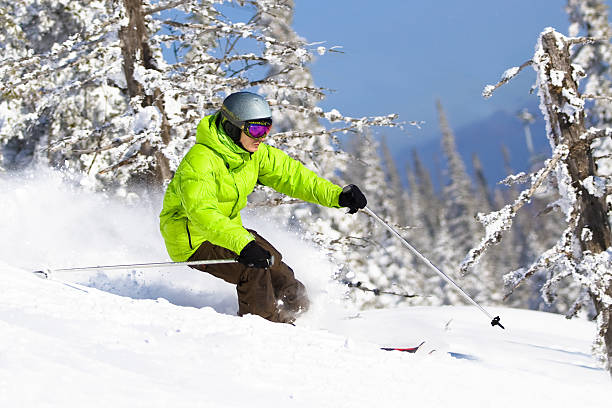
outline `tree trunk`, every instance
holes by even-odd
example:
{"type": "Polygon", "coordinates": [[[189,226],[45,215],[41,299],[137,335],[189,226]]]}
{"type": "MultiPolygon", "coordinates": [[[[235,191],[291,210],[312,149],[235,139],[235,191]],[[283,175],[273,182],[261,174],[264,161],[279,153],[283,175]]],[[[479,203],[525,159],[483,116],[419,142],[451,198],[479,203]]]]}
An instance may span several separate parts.
{"type": "MultiPolygon", "coordinates": [[[[596,175],[596,168],[590,140],[581,137],[586,131],[584,120],[584,111],[581,106],[571,103],[571,95],[580,98],[577,85],[574,80],[568,44],[555,31],[550,31],[541,36],[542,48],[549,59],[546,69],[548,81],[540,87],[546,86],[549,99],[545,101],[555,145],[566,144],[570,150],[566,162],[571,179],[571,183],[577,194],[576,208],[579,218],[574,234],[580,241],[582,252],[588,251],[597,254],[607,250],[611,244],[611,232],[607,215],[606,196],[597,197],[589,193],[581,183],[585,178],[596,175]],[[582,234],[583,228],[589,228],[592,233],[591,240],[582,234]],[[562,85],[550,78],[559,78],[562,74],[562,85]]],[[[609,318],[602,333],[606,347],[610,372],[612,376],[612,331],[609,327],[609,318]]],[[[598,314],[608,316],[612,312],[595,293],[591,293],[598,314]]],[[[603,288],[608,296],[612,296],[612,286],[608,283],[609,287],[603,288]]]]}
{"type": "MultiPolygon", "coordinates": [[[[147,42],[148,35],[142,10],[142,0],[122,0],[130,23],[119,31],[122,51],[124,71],[130,98],[142,97],[142,106],[156,106],[160,112],[162,117],[161,138],[164,146],[170,142],[170,129],[165,112],[163,100],[159,89],[155,89],[152,95],[145,94],[143,86],[134,78],[135,64],[141,64],[147,69],[156,69],[151,50],[147,42]]],[[[168,160],[161,151],[159,146],[153,146],[147,141],[141,148],[140,154],[155,157],[155,165],[151,170],[151,174],[142,178],[145,183],[161,186],[165,180],[169,180],[172,176],[168,160]]]]}

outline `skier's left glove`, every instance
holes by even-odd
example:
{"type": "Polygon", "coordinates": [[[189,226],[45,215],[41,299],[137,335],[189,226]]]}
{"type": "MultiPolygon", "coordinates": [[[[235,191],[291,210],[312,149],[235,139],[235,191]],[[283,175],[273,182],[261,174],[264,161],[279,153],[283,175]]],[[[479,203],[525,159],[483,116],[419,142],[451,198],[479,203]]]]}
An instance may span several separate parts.
{"type": "Polygon", "coordinates": [[[361,191],[356,185],[351,184],[346,186],[345,186],[339,196],[339,205],[342,207],[348,207],[349,209],[348,213],[352,214],[356,213],[359,209],[363,209],[367,205],[367,201],[364,195],[361,191]]]}

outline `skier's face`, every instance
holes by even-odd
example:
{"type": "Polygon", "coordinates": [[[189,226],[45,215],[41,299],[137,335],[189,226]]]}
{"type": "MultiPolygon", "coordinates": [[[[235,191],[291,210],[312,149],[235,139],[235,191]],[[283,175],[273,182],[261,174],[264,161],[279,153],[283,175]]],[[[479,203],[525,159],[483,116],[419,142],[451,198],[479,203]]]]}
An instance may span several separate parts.
{"type": "Polygon", "coordinates": [[[259,139],[254,139],[250,137],[243,131],[241,134],[240,141],[243,147],[248,151],[252,153],[257,151],[258,149],[259,144],[263,141],[263,138],[259,139]]]}

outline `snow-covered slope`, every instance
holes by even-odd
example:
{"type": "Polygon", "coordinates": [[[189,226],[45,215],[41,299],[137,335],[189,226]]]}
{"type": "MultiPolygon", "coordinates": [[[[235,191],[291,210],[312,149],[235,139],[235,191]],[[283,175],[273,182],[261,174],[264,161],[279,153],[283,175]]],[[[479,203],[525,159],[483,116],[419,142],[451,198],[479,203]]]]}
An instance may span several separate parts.
{"type": "Polygon", "coordinates": [[[507,309],[491,310],[501,316],[507,331],[489,327],[487,319],[473,307],[412,308],[359,312],[343,302],[341,289],[327,281],[332,268],[317,252],[291,234],[270,230],[264,222],[256,226],[285,252],[297,275],[305,281],[315,301],[312,311],[298,321],[297,327],[270,323],[256,316],[236,317],[233,287],[188,269],[135,271],[57,275],[55,280],[41,280],[28,272],[38,268],[166,260],[156,229],[155,209],[121,205],[96,195],[74,192],[54,176],[43,175],[41,179],[0,180],[0,407],[82,406],[145,407],[233,407],[252,406],[331,407],[407,406],[512,407],[543,407],[606,406],[610,384],[609,374],[597,367],[589,353],[594,324],[583,320],[568,321],[558,315],[507,309]],[[379,345],[409,346],[421,341],[438,350],[431,355],[379,351],[379,345]]]}
{"type": "Polygon", "coordinates": [[[412,308],[364,313],[358,318],[339,320],[332,326],[317,328],[312,320],[296,327],[271,323],[253,316],[241,318],[216,312],[210,307],[199,308],[179,306],[162,299],[133,299],[70,283],[40,280],[24,271],[1,264],[0,285],[4,290],[0,300],[0,406],[63,406],[203,406],[218,407],[261,406],[337,407],[400,406],[458,406],[495,407],[538,406],[552,407],[601,406],[608,398],[610,381],[606,373],[595,366],[588,353],[593,326],[585,321],[566,321],[560,316],[516,310],[501,310],[508,332],[492,329],[472,308],[412,308]],[[377,345],[366,340],[394,341],[403,346],[402,337],[411,340],[422,337],[446,343],[453,355],[439,351],[427,356],[377,350],[377,345]],[[436,327],[442,327],[452,318],[447,331],[439,330],[440,337],[434,337],[436,327]]]}

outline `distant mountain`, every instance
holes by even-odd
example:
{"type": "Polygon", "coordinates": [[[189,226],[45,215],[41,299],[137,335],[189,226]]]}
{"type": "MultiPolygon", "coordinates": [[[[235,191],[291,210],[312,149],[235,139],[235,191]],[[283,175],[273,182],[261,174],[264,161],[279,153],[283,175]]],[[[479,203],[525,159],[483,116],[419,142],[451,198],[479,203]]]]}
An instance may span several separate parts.
{"type": "MultiPolygon", "coordinates": [[[[472,158],[473,154],[477,154],[482,164],[487,181],[491,186],[507,176],[502,150],[502,146],[506,147],[509,153],[510,167],[513,172],[527,171],[530,166],[524,126],[520,119],[515,114],[499,111],[484,119],[453,130],[456,138],[456,142],[459,152],[463,158],[469,173],[473,176],[472,158]]],[[[416,149],[421,159],[431,172],[432,179],[438,188],[448,181],[445,173],[446,161],[442,150],[440,136],[430,142],[417,147],[406,147],[399,150],[396,159],[400,165],[404,166],[408,165],[412,166],[412,150],[416,149]]],[[[545,135],[545,122],[536,106],[532,106],[527,109],[535,118],[535,122],[530,125],[530,129],[535,153],[540,155],[550,153],[550,148],[545,135]]]]}

